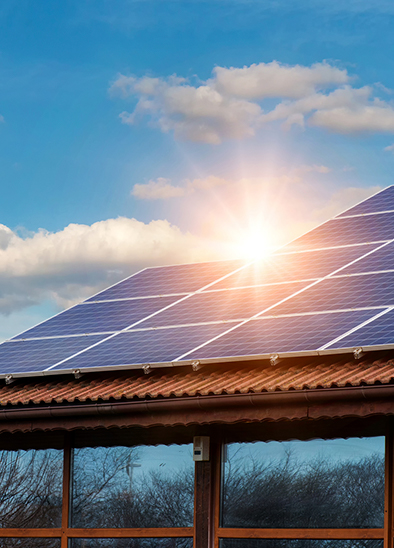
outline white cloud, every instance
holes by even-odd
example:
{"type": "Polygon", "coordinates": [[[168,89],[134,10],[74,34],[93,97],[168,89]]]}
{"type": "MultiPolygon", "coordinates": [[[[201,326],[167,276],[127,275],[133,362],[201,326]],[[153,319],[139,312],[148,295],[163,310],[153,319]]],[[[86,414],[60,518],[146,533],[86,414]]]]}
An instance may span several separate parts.
{"type": "Polygon", "coordinates": [[[378,85],[355,88],[350,85],[352,79],[346,70],[335,67],[326,62],[313,64],[309,67],[298,65],[290,66],[275,61],[236,68],[215,67],[212,78],[195,87],[185,79],[174,75],[167,78],[144,76],[140,78],[120,74],[110,87],[110,93],[126,99],[131,96],[138,101],[132,112],[125,111],[120,114],[121,123],[133,125],[146,115],[163,132],[174,132],[175,138],[214,144],[219,144],[225,139],[241,139],[252,136],[265,124],[282,120],[282,127],[287,130],[296,125],[302,128],[314,126],[340,133],[381,132],[394,133],[394,106],[389,102],[383,101],[374,95],[383,89],[378,85]],[[278,99],[278,104],[273,108],[263,110],[265,98],[278,99]]]}
{"type": "Polygon", "coordinates": [[[213,144],[218,144],[225,138],[241,139],[248,136],[254,135],[255,127],[261,113],[260,105],[248,101],[222,95],[212,87],[205,85],[195,87],[185,84],[183,80],[173,77],[167,80],[154,78],[144,77],[140,79],[120,75],[111,87],[111,93],[121,92],[122,97],[126,94],[136,94],[139,98],[136,108],[132,113],[125,111],[120,114],[121,122],[127,124],[134,124],[141,116],[150,115],[156,122],[163,132],[173,131],[176,138],[185,139],[213,144]]]}
{"type": "Polygon", "coordinates": [[[384,148],[385,151],[392,152],[394,153],[394,144],[391,145],[384,148]]]}
{"type": "Polygon", "coordinates": [[[89,225],[71,224],[59,232],[53,233],[41,230],[25,239],[4,226],[0,225],[0,311],[5,314],[40,302],[49,297],[63,307],[85,298],[102,288],[146,266],[211,260],[216,256],[217,250],[213,250],[212,243],[186,232],[164,220],[158,220],[145,224],[134,219],[118,218],[99,222],[89,225]]]}
{"type": "Polygon", "coordinates": [[[325,63],[317,63],[309,67],[299,65],[289,66],[274,61],[270,63],[253,64],[249,67],[237,68],[216,67],[213,72],[215,76],[211,84],[221,93],[249,99],[260,99],[268,97],[273,98],[277,97],[300,98],[312,94],[318,89],[324,89],[333,85],[343,85],[348,83],[350,78],[346,70],[342,70],[325,63]]]}
{"type": "Polygon", "coordinates": [[[320,110],[314,113],[308,122],[312,125],[322,127],[340,133],[383,132],[394,133],[394,108],[386,104],[382,105],[368,105],[356,106],[352,108],[348,107],[341,107],[328,110],[320,110]]]}
{"type": "Polygon", "coordinates": [[[165,199],[183,196],[186,194],[186,188],[172,185],[169,179],[159,177],[157,180],[151,180],[145,184],[135,184],[132,190],[131,194],[139,199],[151,200],[160,199],[165,199]]]}
{"type": "Polygon", "coordinates": [[[200,178],[192,180],[186,179],[181,186],[172,185],[170,180],[165,178],[160,177],[155,180],[151,180],[147,183],[134,185],[131,194],[139,199],[151,200],[155,200],[159,199],[163,200],[176,197],[180,197],[188,195],[198,190],[207,190],[214,187],[228,184],[228,180],[211,175],[205,178],[200,178]]]}
{"type": "Polygon", "coordinates": [[[4,116],[0,114],[0,123],[5,123],[5,121],[4,116]]]}

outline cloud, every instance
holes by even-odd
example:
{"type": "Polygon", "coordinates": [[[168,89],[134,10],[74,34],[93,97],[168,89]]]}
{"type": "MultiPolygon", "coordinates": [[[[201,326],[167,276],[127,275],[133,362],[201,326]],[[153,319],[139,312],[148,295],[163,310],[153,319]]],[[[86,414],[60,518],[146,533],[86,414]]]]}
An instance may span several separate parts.
{"type": "Polygon", "coordinates": [[[212,243],[186,232],[164,220],[158,220],[145,224],[134,219],[120,217],[98,222],[90,225],[71,224],[59,232],[53,233],[41,230],[28,237],[24,238],[0,224],[0,312],[7,314],[30,305],[39,303],[49,298],[62,307],[70,305],[127,276],[147,266],[211,260],[217,255],[217,249],[213,250],[212,243]]]}
{"type": "Polygon", "coordinates": [[[394,144],[391,145],[384,148],[385,151],[392,152],[394,153],[394,144]]]}
{"type": "Polygon", "coordinates": [[[171,198],[185,196],[191,194],[197,190],[207,190],[211,188],[228,184],[228,180],[211,175],[205,178],[200,178],[192,180],[185,179],[183,186],[178,186],[172,185],[170,180],[165,178],[160,177],[155,180],[151,180],[147,183],[134,185],[130,194],[139,199],[150,200],[165,200],[171,198]]]}
{"type": "Polygon", "coordinates": [[[343,85],[348,83],[350,78],[346,70],[342,70],[325,63],[317,63],[309,67],[299,65],[289,66],[274,61],[270,63],[253,64],[249,67],[237,68],[215,67],[214,72],[214,78],[211,83],[219,92],[237,97],[252,99],[273,98],[277,97],[300,98],[313,93],[318,89],[323,89],[333,85],[343,85]]]}
{"type": "Polygon", "coordinates": [[[145,184],[135,184],[131,192],[131,194],[137,198],[146,200],[165,199],[183,196],[186,194],[186,188],[172,185],[169,179],[159,177],[157,180],[151,180],[145,184]]]}
{"type": "Polygon", "coordinates": [[[218,144],[227,139],[243,139],[252,136],[265,125],[281,121],[283,129],[289,130],[294,125],[303,129],[312,126],[339,133],[386,132],[394,133],[394,105],[375,96],[380,91],[391,91],[380,84],[358,88],[350,86],[353,79],[345,69],[338,68],[326,62],[316,63],[310,66],[286,65],[273,61],[238,68],[215,67],[211,78],[193,87],[187,79],[173,75],[167,78],[144,76],[140,78],[120,74],[110,86],[110,95],[138,101],[132,111],[124,110],[119,116],[123,124],[134,125],[146,117],[164,133],[173,132],[176,139],[218,144]],[[277,100],[276,106],[271,106],[273,98],[277,100]],[[265,99],[271,100],[265,109],[265,99]]]}
{"type": "Polygon", "coordinates": [[[196,87],[188,85],[181,79],[174,77],[163,79],[144,77],[140,79],[120,75],[110,88],[111,94],[119,93],[123,97],[132,94],[139,96],[137,105],[132,113],[125,111],[120,114],[121,123],[133,125],[137,120],[145,115],[150,115],[164,133],[173,131],[176,138],[213,144],[218,144],[225,138],[241,139],[255,134],[255,127],[261,113],[260,106],[252,102],[223,95],[207,84],[196,87]]]}
{"type": "Polygon", "coordinates": [[[356,104],[353,108],[343,107],[327,110],[320,110],[314,113],[309,122],[312,125],[322,127],[338,133],[383,132],[394,133],[394,108],[388,105],[381,105],[366,105],[358,106],[356,104]]]}
{"type": "Polygon", "coordinates": [[[4,116],[0,114],[0,124],[2,123],[6,123],[5,122],[4,116]]]}

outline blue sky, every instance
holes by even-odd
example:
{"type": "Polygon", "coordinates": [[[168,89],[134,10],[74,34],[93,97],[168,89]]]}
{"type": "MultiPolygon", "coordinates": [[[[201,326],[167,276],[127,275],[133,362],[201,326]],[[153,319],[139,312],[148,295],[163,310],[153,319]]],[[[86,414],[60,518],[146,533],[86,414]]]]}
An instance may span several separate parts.
{"type": "Polygon", "coordinates": [[[315,0],[215,1],[117,0],[17,1],[3,0],[0,7],[0,183],[0,339],[7,338],[131,273],[150,265],[229,258],[243,254],[251,237],[263,248],[280,245],[374,192],[393,183],[394,149],[394,37],[393,32],[394,4],[381,0],[325,1],[315,0]]]}

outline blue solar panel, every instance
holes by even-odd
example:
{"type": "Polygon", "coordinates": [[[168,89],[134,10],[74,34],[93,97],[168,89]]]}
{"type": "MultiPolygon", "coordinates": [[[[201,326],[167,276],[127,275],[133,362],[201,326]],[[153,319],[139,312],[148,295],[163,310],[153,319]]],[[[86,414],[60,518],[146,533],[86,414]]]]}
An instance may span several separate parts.
{"type": "Polygon", "coordinates": [[[354,215],[359,215],[371,213],[376,213],[384,211],[394,210],[394,186],[390,186],[379,193],[371,197],[359,204],[349,209],[343,213],[338,216],[338,217],[354,215]]]}
{"type": "Polygon", "coordinates": [[[54,336],[61,336],[79,334],[96,333],[121,330],[127,327],[151,314],[176,301],[178,297],[173,296],[169,297],[163,297],[139,299],[127,301],[95,303],[78,305],[23,333],[15,338],[20,339],[54,336]]]}
{"type": "Polygon", "coordinates": [[[394,312],[393,310],[380,317],[329,347],[330,348],[350,348],[368,346],[394,344],[394,312]]]}
{"type": "Polygon", "coordinates": [[[30,340],[24,340],[13,342],[6,342],[0,345],[0,368],[1,374],[11,374],[43,371],[49,367],[66,358],[90,346],[103,339],[105,336],[86,336],[52,339],[30,340]]]}
{"type": "Polygon", "coordinates": [[[212,289],[242,287],[287,281],[293,281],[305,279],[314,279],[325,276],[376,248],[378,244],[340,248],[284,254],[272,255],[262,260],[249,265],[212,286],[212,289]]]}
{"type": "Polygon", "coordinates": [[[240,289],[204,292],[195,295],[177,305],[173,309],[168,309],[141,323],[140,327],[153,327],[179,325],[240,319],[246,319],[262,311],[266,308],[306,286],[308,282],[295,282],[295,283],[240,289]]]}
{"type": "Polygon", "coordinates": [[[319,248],[339,246],[390,240],[394,238],[394,213],[382,213],[382,214],[365,217],[339,218],[331,220],[299,238],[285,247],[290,250],[315,249],[319,248]]]}
{"type": "Polygon", "coordinates": [[[271,314],[287,314],[324,311],[377,306],[386,307],[394,304],[394,277],[392,273],[378,273],[380,274],[359,275],[326,279],[286,302],[274,308],[271,314]]]}
{"type": "Polygon", "coordinates": [[[207,325],[129,332],[121,333],[93,348],[60,365],[58,369],[90,368],[100,366],[118,366],[132,364],[142,364],[160,362],[170,362],[182,354],[193,349],[197,346],[227,330],[229,324],[213,324],[207,325]]]}
{"type": "Polygon", "coordinates": [[[196,359],[223,358],[235,356],[248,356],[274,353],[279,352],[293,352],[314,350],[342,334],[346,330],[348,330],[375,315],[376,311],[356,311],[297,316],[269,318],[254,320],[250,321],[203,347],[187,355],[184,359],[196,359]]]}
{"type": "Polygon", "coordinates": [[[232,272],[243,265],[246,261],[235,260],[220,262],[202,263],[150,268],[138,273],[92,297],[88,301],[95,301],[119,299],[138,297],[176,294],[193,292],[198,290],[210,283],[232,272]]]}
{"type": "Polygon", "coordinates": [[[341,273],[344,274],[349,274],[369,272],[377,272],[387,270],[394,270],[394,243],[391,243],[378,250],[357,262],[345,268],[341,273]]]}
{"type": "MultiPolygon", "coordinates": [[[[316,350],[389,306],[394,306],[394,274],[387,271],[394,270],[394,243],[376,251],[380,242],[394,239],[394,213],[366,214],[394,210],[394,190],[393,186],[298,239],[263,261],[249,265],[241,260],[149,268],[92,297],[87,301],[68,310],[0,345],[0,374],[26,374],[50,369],[60,361],[67,360],[55,368],[57,372],[74,368],[93,368],[151,363],[171,362],[185,353],[189,359],[247,356],[280,352],[298,352],[316,350]],[[250,321],[225,335],[228,330],[242,320],[250,321]],[[195,348],[216,337],[215,341],[194,352],[195,348]],[[342,267],[340,275],[326,277],[342,267]],[[372,251],[370,255],[350,265],[353,261],[372,251]],[[257,313],[265,317],[250,320],[257,313]],[[93,348],[87,348],[99,341],[103,342],[93,348]],[[123,331],[107,339],[108,334],[123,331]],[[311,288],[311,280],[317,281],[311,288]],[[71,357],[82,350],[80,355],[71,357]]],[[[336,343],[335,348],[383,344],[392,344],[393,312],[336,343]]]]}

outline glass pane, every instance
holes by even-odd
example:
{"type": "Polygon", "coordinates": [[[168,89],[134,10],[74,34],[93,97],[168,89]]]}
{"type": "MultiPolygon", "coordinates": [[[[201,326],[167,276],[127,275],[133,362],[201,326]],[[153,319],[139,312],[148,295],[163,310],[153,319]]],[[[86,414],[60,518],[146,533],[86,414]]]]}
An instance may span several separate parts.
{"type": "MultiPolygon", "coordinates": [[[[63,463],[63,451],[54,449],[45,450],[11,451],[0,450],[0,528],[52,528],[61,526],[62,485],[63,463]]],[[[37,542],[32,539],[28,542],[37,542]]]]}
{"type": "Polygon", "coordinates": [[[194,480],[194,467],[191,445],[177,445],[167,446],[153,446],[94,448],[74,449],[73,470],[72,516],[72,527],[97,527],[101,528],[124,527],[180,527],[193,525],[194,480]]]}
{"type": "Polygon", "coordinates": [[[72,539],[71,548],[193,548],[193,538],[165,538],[167,539],[149,538],[141,539],[140,537],[135,539],[72,539]]]}
{"type": "Polygon", "coordinates": [[[61,540],[59,539],[29,538],[5,538],[1,539],[0,537],[0,546],[3,548],[61,548],[61,540]]]}
{"type": "Polygon", "coordinates": [[[383,540],[311,540],[297,539],[293,540],[285,539],[264,539],[259,540],[253,539],[222,539],[220,542],[220,548],[383,548],[383,540]]]}
{"type": "Polygon", "coordinates": [[[384,437],[328,440],[244,443],[236,443],[225,446],[224,454],[221,522],[223,527],[312,528],[354,528],[383,527],[384,511],[384,437]]]}

